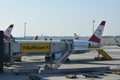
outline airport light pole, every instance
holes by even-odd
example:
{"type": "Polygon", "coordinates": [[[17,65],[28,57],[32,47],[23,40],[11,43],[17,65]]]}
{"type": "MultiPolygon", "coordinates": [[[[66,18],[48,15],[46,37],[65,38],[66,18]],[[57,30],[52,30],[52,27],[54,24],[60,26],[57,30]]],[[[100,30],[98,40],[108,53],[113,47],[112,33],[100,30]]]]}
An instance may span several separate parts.
{"type": "Polygon", "coordinates": [[[27,23],[25,21],[24,26],[24,39],[26,36],[26,25],[27,23]]]}
{"type": "Polygon", "coordinates": [[[93,20],[93,34],[94,32],[94,24],[95,20],[93,20]]]}

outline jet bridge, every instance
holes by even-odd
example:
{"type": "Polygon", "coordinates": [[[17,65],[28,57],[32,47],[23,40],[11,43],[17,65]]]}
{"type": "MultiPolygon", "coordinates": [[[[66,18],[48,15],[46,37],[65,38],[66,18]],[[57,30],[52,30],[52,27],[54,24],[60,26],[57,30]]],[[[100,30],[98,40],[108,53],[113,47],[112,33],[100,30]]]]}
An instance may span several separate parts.
{"type": "Polygon", "coordinates": [[[47,41],[37,42],[22,42],[8,41],[4,41],[4,45],[5,59],[6,59],[5,62],[10,62],[14,61],[15,57],[23,55],[33,54],[33,55],[37,53],[38,54],[42,55],[51,54],[62,53],[66,52],[68,48],[67,49],[68,44],[64,41],[49,41],[45,42],[47,41]]]}
{"type": "Polygon", "coordinates": [[[4,47],[3,45],[4,49],[4,62],[5,64],[9,63],[13,63],[14,60],[17,56],[22,55],[26,55],[32,53],[32,54],[36,53],[43,54],[53,54],[60,53],[64,55],[55,63],[55,65],[51,68],[57,69],[68,57],[72,52],[73,50],[72,41],[44,41],[40,42],[42,41],[38,42],[34,41],[30,42],[15,42],[14,40],[6,41],[4,39],[4,47]]]}

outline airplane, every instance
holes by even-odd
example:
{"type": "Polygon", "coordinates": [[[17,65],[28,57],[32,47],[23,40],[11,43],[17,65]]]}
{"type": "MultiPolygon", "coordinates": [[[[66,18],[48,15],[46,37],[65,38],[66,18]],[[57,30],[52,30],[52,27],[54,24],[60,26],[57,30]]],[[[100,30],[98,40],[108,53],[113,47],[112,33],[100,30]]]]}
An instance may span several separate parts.
{"type": "Polygon", "coordinates": [[[11,33],[13,28],[14,24],[11,24],[4,32],[4,40],[10,40],[12,37],[11,33]]]}
{"type": "Polygon", "coordinates": [[[103,32],[106,21],[102,21],[93,34],[89,39],[90,40],[74,40],[74,47],[75,51],[80,51],[78,52],[82,51],[85,52],[83,51],[88,51],[88,48],[92,47],[96,47],[94,46],[99,47],[101,46],[101,42],[100,44],[101,40],[101,39],[103,32]]]}

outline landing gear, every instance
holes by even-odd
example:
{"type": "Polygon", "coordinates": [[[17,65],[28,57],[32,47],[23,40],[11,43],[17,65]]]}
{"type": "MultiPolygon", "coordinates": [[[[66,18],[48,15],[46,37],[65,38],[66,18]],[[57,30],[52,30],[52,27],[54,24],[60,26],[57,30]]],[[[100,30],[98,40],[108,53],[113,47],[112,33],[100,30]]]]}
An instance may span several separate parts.
{"type": "Polygon", "coordinates": [[[52,54],[47,54],[45,57],[45,61],[48,62],[54,62],[55,58],[55,54],[50,55],[52,54]]]}

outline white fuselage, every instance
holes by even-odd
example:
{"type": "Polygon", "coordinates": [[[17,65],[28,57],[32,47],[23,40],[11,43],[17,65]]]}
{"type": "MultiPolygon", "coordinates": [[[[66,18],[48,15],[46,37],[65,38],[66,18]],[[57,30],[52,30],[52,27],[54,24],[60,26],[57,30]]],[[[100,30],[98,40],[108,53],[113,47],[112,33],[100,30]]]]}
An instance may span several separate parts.
{"type": "Polygon", "coordinates": [[[96,47],[100,46],[100,43],[93,42],[86,40],[74,40],[73,45],[74,51],[76,51],[78,53],[84,53],[89,51],[89,47],[94,46],[98,46],[96,47]]]}

